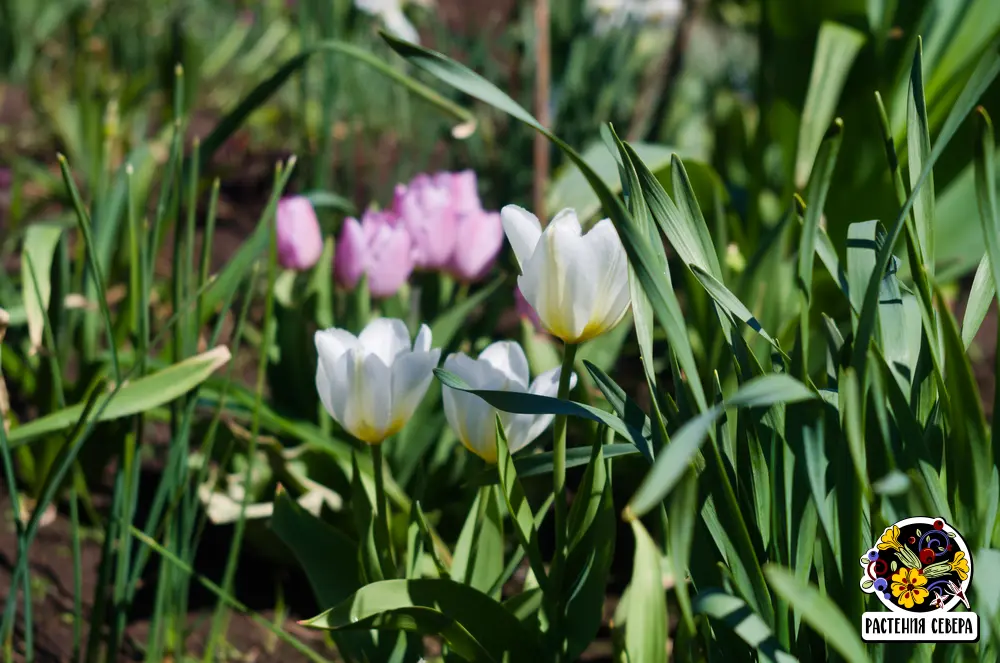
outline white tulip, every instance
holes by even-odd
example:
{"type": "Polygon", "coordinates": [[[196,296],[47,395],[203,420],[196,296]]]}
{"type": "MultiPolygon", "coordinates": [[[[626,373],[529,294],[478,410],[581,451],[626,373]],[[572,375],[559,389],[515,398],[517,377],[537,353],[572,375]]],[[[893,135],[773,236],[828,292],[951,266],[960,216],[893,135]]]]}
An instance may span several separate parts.
{"type": "MultiPolygon", "coordinates": [[[[499,414],[510,452],[514,453],[534,441],[552,422],[554,415],[534,415],[499,412],[476,395],[445,387],[443,391],[443,402],[447,421],[464,446],[491,464],[497,463],[496,440],[496,416],[499,414]]],[[[527,359],[520,345],[513,341],[499,341],[485,348],[476,360],[462,353],[451,354],[445,359],[444,368],[461,378],[474,389],[495,390],[535,394],[553,397],[557,395],[561,371],[558,367],[541,374],[528,386],[529,372],[527,359]]],[[[577,377],[573,374],[570,381],[571,388],[575,386],[577,377]]]]}
{"type": "Polygon", "coordinates": [[[542,324],[550,333],[568,343],[579,343],[596,337],[614,327],[624,316],[630,304],[630,298],[626,255],[618,234],[609,219],[601,220],[585,234],[574,210],[564,208],[543,230],[536,216],[518,206],[508,205],[501,210],[503,228],[522,271],[518,285],[524,297],[537,313],[542,324]]]}
{"type": "Polygon", "coordinates": [[[344,330],[333,328],[316,332],[315,339],[318,356],[316,384],[320,398],[326,410],[342,427],[357,438],[369,444],[379,444],[402,428],[409,419],[427,391],[440,357],[441,349],[431,349],[431,331],[426,325],[422,325],[412,347],[408,330],[402,320],[379,318],[369,323],[357,337],[344,330]]]}

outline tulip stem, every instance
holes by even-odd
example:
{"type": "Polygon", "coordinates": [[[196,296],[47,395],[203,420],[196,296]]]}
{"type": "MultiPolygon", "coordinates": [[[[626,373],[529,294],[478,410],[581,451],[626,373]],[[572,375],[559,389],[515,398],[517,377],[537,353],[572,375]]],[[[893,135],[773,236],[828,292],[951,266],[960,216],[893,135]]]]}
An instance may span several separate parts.
{"type": "MultiPolygon", "coordinates": [[[[380,557],[385,556],[383,560],[387,566],[391,566],[392,555],[388,513],[384,482],[384,469],[382,449],[381,444],[370,444],[372,463],[372,468],[374,479],[376,504],[375,508],[376,526],[379,536],[375,539],[384,541],[386,546],[380,557]]],[[[390,568],[383,568],[383,574],[387,579],[394,576],[390,568]]]]}
{"type": "MultiPolygon", "coordinates": [[[[559,593],[562,589],[558,586],[567,552],[566,548],[567,536],[567,511],[568,507],[565,488],[566,472],[567,416],[558,414],[554,422],[553,472],[553,491],[555,502],[555,527],[556,543],[552,568],[556,582],[555,591],[559,593]]],[[[563,360],[558,389],[558,398],[565,401],[568,397],[577,345],[568,343],[564,347],[563,360]]]]}

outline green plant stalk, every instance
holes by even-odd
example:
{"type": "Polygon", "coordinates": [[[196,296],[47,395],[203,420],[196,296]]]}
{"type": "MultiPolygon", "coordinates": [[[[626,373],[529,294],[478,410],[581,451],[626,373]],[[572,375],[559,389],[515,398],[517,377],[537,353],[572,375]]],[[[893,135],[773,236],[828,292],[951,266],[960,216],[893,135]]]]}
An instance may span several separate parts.
{"type": "MultiPolygon", "coordinates": [[[[129,235],[131,307],[132,327],[135,332],[136,345],[140,355],[137,362],[139,376],[145,373],[145,356],[148,346],[148,291],[145,269],[145,243],[142,239],[135,208],[132,167],[129,163],[126,167],[126,211],[129,235]]],[[[131,528],[122,529],[119,545],[113,592],[115,611],[113,628],[109,634],[108,651],[119,651],[127,619],[127,586],[132,549],[131,528]]],[[[131,526],[137,506],[139,465],[136,461],[137,455],[137,445],[142,439],[144,431],[144,417],[140,415],[135,418],[133,431],[125,436],[123,450],[122,471],[125,479],[124,498],[122,521],[131,526]]]]}
{"type": "Polygon", "coordinates": [[[68,161],[59,153],[58,158],[63,178],[67,188],[70,193],[76,213],[78,227],[84,239],[86,257],[94,279],[97,285],[97,295],[99,306],[103,315],[115,379],[118,383],[122,379],[115,340],[113,326],[104,285],[103,273],[96,257],[90,221],[70,172],[68,161]]]}
{"type": "MultiPolygon", "coordinates": [[[[555,532],[556,542],[550,577],[552,582],[552,590],[555,594],[556,610],[553,630],[561,640],[562,591],[563,569],[566,561],[568,536],[567,527],[568,504],[566,498],[566,471],[567,415],[560,415],[555,418],[554,429],[553,466],[553,492],[555,503],[555,532]]],[[[567,342],[564,346],[563,358],[557,396],[561,400],[568,400],[570,386],[577,346],[567,342]]],[[[560,646],[558,656],[561,661],[562,646],[560,646]]]]}
{"type": "Polygon", "coordinates": [[[372,462],[376,504],[375,509],[376,526],[379,530],[388,548],[384,553],[379,555],[379,559],[385,562],[388,567],[382,569],[383,576],[387,579],[395,578],[395,567],[391,534],[389,523],[389,510],[385,490],[385,464],[382,449],[384,442],[380,444],[369,444],[372,462]]]}
{"type": "MultiPolygon", "coordinates": [[[[274,289],[277,272],[276,213],[273,209],[269,211],[270,243],[268,260],[267,285],[263,323],[264,337],[261,344],[258,366],[255,405],[251,426],[251,435],[248,452],[248,462],[243,484],[248,487],[251,483],[253,463],[255,458],[260,430],[260,410],[263,404],[263,397],[267,374],[268,352],[270,347],[274,313],[274,289]]],[[[251,498],[250,491],[246,489],[240,507],[240,515],[236,522],[221,586],[225,592],[230,593],[238,562],[238,557],[245,528],[245,511],[251,498]]],[[[220,600],[213,617],[208,643],[213,644],[219,636],[225,617],[225,604],[220,600]]],[[[280,163],[276,171],[276,182],[287,178],[294,166],[295,160],[293,156],[284,167],[284,173],[280,163]]]]}
{"type": "MultiPolygon", "coordinates": [[[[203,237],[202,251],[198,284],[198,289],[202,290],[208,281],[210,268],[220,189],[220,181],[218,177],[213,181],[206,221],[206,226],[203,237]]],[[[197,326],[203,319],[203,310],[204,306],[203,293],[199,292],[196,307],[195,325],[196,329],[195,341],[197,344],[197,326]]]]}

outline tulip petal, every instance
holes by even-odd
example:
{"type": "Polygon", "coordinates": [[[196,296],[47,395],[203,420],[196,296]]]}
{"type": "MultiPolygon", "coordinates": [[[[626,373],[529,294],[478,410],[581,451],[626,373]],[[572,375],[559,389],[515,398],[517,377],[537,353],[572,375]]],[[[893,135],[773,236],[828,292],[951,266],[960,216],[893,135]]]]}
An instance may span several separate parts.
{"type": "Polygon", "coordinates": [[[344,369],[345,358],[351,351],[360,347],[358,339],[348,332],[341,329],[332,328],[315,332],[314,339],[318,356],[316,382],[318,394],[327,412],[338,422],[345,426],[346,406],[348,386],[344,369]]]}
{"type": "Polygon", "coordinates": [[[336,276],[341,285],[347,288],[354,288],[364,272],[367,252],[367,243],[364,230],[357,219],[350,217],[345,220],[336,246],[335,267],[336,276]]]}
{"type": "Polygon", "coordinates": [[[368,283],[371,294],[376,297],[384,298],[395,294],[412,273],[414,266],[410,236],[405,228],[383,224],[377,228],[369,246],[369,254],[366,269],[369,279],[368,283]]]}
{"type": "Polygon", "coordinates": [[[485,276],[493,265],[503,245],[504,234],[499,213],[478,211],[461,217],[456,233],[461,239],[461,247],[456,247],[451,259],[450,270],[458,279],[465,281],[476,281],[485,276]]]}
{"type": "Polygon", "coordinates": [[[594,305],[591,323],[596,325],[602,331],[612,328],[624,317],[630,302],[630,295],[627,266],[627,257],[616,230],[609,219],[604,219],[596,224],[583,238],[592,256],[592,270],[598,275],[600,284],[598,300],[594,305]]]}
{"type": "Polygon", "coordinates": [[[479,362],[485,362],[500,371],[504,377],[503,383],[479,388],[486,388],[523,391],[528,388],[529,369],[527,359],[523,350],[519,344],[513,341],[497,341],[486,348],[479,354],[479,362]],[[511,389],[511,384],[516,385],[515,389],[511,389]]]}
{"type": "Polygon", "coordinates": [[[421,324],[412,348],[416,352],[429,352],[431,348],[432,338],[432,334],[430,328],[425,324],[421,324]]]}
{"type": "Polygon", "coordinates": [[[398,353],[409,350],[411,345],[409,332],[403,320],[388,318],[377,318],[368,323],[359,335],[358,339],[366,354],[373,354],[379,357],[385,366],[391,366],[398,353]]]}
{"type": "Polygon", "coordinates": [[[398,357],[392,366],[391,396],[393,407],[393,426],[397,431],[411,417],[422,400],[433,378],[433,370],[437,365],[440,358],[440,349],[435,349],[429,352],[407,352],[398,357]]]}
{"type": "MultiPolygon", "coordinates": [[[[491,463],[496,463],[495,434],[495,422],[496,410],[475,395],[445,387],[442,394],[445,413],[449,425],[466,448],[491,463]]],[[[444,363],[444,368],[460,377],[470,385],[483,383],[483,368],[488,368],[486,362],[476,361],[461,353],[448,355],[444,363]]]]}
{"type": "Polygon", "coordinates": [[[507,205],[501,211],[501,219],[504,232],[511,245],[518,263],[523,273],[527,262],[534,252],[542,233],[541,225],[537,217],[521,207],[514,205],[507,205]]]}
{"type": "Polygon", "coordinates": [[[381,442],[392,433],[393,413],[392,390],[388,388],[391,384],[392,375],[390,367],[377,354],[368,354],[363,357],[359,380],[355,383],[358,402],[360,424],[356,431],[350,431],[365,442],[376,444],[381,442]]]}
{"type": "Polygon", "coordinates": [[[584,242],[579,222],[573,210],[564,210],[554,218],[541,236],[540,245],[524,267],[523,274],[518,283],[527,301],[536,310],[543,325],[549,332],[567,342],[576,343],[587,327],[600,284],[592,262],[588,244],[584,242]]]}

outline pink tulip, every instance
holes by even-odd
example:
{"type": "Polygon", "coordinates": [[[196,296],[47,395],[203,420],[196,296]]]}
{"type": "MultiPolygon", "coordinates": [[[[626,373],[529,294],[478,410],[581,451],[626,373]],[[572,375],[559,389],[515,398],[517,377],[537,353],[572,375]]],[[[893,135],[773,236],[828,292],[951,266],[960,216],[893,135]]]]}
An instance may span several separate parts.
{"type": "Polygon", "coordinates": [[[276,218],[277,249],[279,263],[285,268],[299,271],[309,269],[318,261],[323,249],[323,241],[318,221],[314,209],[307,198],[300,196],[292,196],[280,200],[277,206],[276,218]]]}
{"type": "Polygon", "coordinates": [[[503,245],[504,233],[499,213],[479,210],[460,215],[457,230],[459,244],[453,254],[448,270],[458,279],[466,282],[477,281],[487,274],[494,263],[503,245]]]}
{"type": "Polygon", "coordinates": [[[411,238],[406,229],[393,212],[368,210],[364,214],[360,223],[354,218],[346,218],[337,245],[335,267],[337,279],[344,287],[354,288],[363,274],[367,274],[369,291],[374,297],[388,297],[396,293],[407,280],[414,268],[411,238]]]}
{"type": "Polygon", "coordinates": [[[545,331],[538,315],[534,308],[526,300],[519,287],[515,288],[515,307],[516,311],[521,318],[530,321],[537,332],[545,331]]]}
{"type": "Polygon", "coordinates": [[[393,208],[412,238],[415,266],[424,269],[439,269],[446,266],[456,246],[456,231],[457,219],[453,200],[452,177],[451,173],[439,173],[432,176],[422,174],[416,176],[408,185],[397,185],[393,208]]]}
{"type": "Polygon", "coordinates": [[[471,170],[466,170],[451,174],[451,186],[453,207],[458,214],[467,214],[480,211],[482,207],[478,192],[477,178],[475,172],[471,170]]]}

